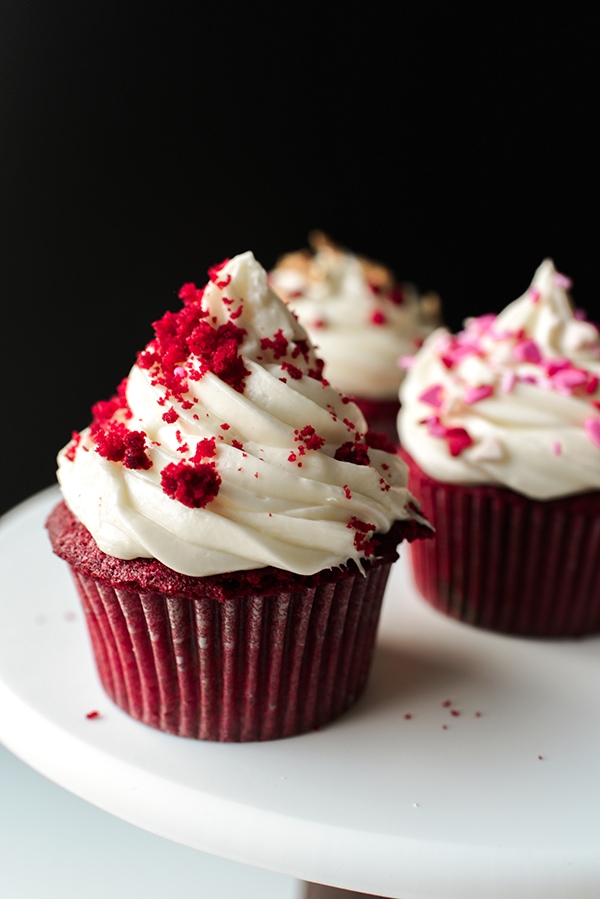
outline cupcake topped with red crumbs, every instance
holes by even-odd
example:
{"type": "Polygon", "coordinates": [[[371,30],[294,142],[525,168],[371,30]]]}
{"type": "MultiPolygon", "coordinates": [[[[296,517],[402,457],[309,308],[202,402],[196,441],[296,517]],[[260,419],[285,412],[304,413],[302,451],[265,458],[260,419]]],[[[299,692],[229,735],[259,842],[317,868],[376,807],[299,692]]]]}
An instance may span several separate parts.
{"type": "Polygon", "coordinates": [[[301,732],[329,721],[356,699],[366,680],[385,581],[399,542],[431,534],[406,484],[406,466],[380,436],[370,434],[359,408],[325,381],[321,364],[302,326],[268,286],[266,273],[249,252],[212,269],[204,289],[188,283],[180,290],[181,310],[165,314],[113,399],[95,404],[91,424],[58,454],[58,477],[64,498],[47,521],[54,551],[68,562],[86,613],[99,674],[109,695],[132,716],[163,730],[204,739],[231,740],[267,739],[301,732]]]}
{"type": "Polygon", "coordinates": [[[379,423],[390,438],[397,440],[395,419],[398,411],[398,389],[403,373],[398,364],[399,357],[414,352],[428,333],[441,322],[439,298],[433,294],[421,298],[413,285],[399,282],[388,267],[353,253],[335,244],[321,232],[313,232],[309,237],[310,248],[284,255],[269,275],[271,285],[290,306],[308,333],[325,363],[325,376],[336,387],[356,400],[375,431],[379,423]]]}
{"type": "Polygon", "coordinates": [[[436,527],[435,549],[413,552],[423,593],[451,614],[501,630],[544,635],[565,635],[600,630],[600,582],[594,572],[598,555],[595,521],[600,511],[600,336],[597,328],[574,309],[570,295],[571,282],[547,259],[540,265],[528,290],[500,313],[468,319],[462,332],[454,335],[441,328],[431,335],[413,358],[400,391],[402,406],[398,422],[401,444],[411,469],[411,484],[436,527]]]}

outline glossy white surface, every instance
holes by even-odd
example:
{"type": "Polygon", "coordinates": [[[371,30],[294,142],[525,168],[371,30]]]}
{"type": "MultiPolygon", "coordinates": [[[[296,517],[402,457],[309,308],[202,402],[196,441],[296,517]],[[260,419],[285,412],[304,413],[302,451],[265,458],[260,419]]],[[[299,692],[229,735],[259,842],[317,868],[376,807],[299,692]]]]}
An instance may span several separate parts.
{"type": "Polygon", "coordinates": [[[600,888],[600,713],[597,687],[600,670],[600,638],[559,642],[526,640],[481,632],[448,620],[430,609],[415,593],[406,561],[398,562],[387,592],[375,664],[366,693],[353,709],[322,731],[271,743],[236,745],[205,744],[161,734],[135,722],[112,706],[98,685],[77,600],[63,563],[52,556],[42,524],[58,493],[50,489],[5,516],[0,527],[0,737],[15,754],[60,785],[126,821],[187,846],[303,879],[404,899],[503,899],[509,894],[526,899],[575,899],[598,896],[600,888]],[[102,716],[90,721],[85,714],[96,708],[102,716]]]}

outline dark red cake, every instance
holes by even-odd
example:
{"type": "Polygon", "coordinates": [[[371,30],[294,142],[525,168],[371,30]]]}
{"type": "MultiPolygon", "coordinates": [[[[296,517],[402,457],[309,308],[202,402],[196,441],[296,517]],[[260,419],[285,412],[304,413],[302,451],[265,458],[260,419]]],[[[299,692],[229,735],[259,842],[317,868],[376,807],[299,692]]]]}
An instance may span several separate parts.
{"type": "Polygon", "coordinates": [[[280,738],[309,731],[333,719],[355,702],[365,686],[371,663],[382,598],[392,563],[397,559],[396,542],[421,536],[425,529],[414,521],[401,522],[383,539],[378,560],[366,563],[366,577],[353,565],[330,569],[308,577],[270,568],[199,578],[186,577],[149,558],[124,561],[102,554],[87,531],[61,502],[50,514],[47,525],[54,552],[68,563],[84,609],[98,672],[107,694],[127,713],[146,724],[181,736],[218,741],[253,741],[280,738]]]}

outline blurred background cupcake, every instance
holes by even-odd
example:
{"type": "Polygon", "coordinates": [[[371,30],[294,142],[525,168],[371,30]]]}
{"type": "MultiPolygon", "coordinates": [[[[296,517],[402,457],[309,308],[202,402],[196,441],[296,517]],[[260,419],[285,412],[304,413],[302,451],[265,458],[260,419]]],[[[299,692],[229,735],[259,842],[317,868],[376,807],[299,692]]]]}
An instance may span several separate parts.
{"type": "Polygon", "coordinates": [[[393,443],[397,442],[396,421],[399,407],[398,390],[403,374],[398,361],[401,357],[415,352],[427,334],[441,323],[440,298],[433,292],[422,298],[413,284],[399,282],[389,267],[356,254],[334,242],[321,231],[311,231],[308,240],[310,247],[283,255],[270,273],[271,286],[290,306],[311,337],[325,363],[324,375],[337,389],[354,398],[365,416],[372,431],[384,433],[393,443]]]}
{"type": "Polygon", "coordinates": [[[411,553],[417,586],[432,606],[461,621],[507,633],[543,636],[573,636],[600,631],[600,339],[598,329],[573,308],[569,292],[572,283],[547,258],[538,268],[529,290],[499,313],[470,318],[457,335],[442,328],[428,338],[415,357],[400,390],[402,405],[398,420],[402,453],[410,468],[409,485],[437,530],[435,540],[411,553]]]}

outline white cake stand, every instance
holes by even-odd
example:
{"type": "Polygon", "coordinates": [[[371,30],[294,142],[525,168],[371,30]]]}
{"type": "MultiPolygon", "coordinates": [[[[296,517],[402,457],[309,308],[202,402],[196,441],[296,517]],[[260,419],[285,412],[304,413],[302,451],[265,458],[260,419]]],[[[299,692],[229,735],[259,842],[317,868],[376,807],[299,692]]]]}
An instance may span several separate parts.
{"type": "Polygon", "coordinates": [[[209,744],[166,735],[135,722],[112,705],[99,686],[75,592],[64,563],[53,555],[42,523],[59,494],[54,487],[33,497],[0,520],[0,740],[26,763],[76,795],[141,828],[187,846],[319,884],[402,899],[584,899],[600,896],[600,638],[566,641],[525,640],[481,632],[449,620],[429,608],[416,594],[406,559],[397,563],[386,595],[375,663],[366,693],[352,710],[321,731],[285,740],[254,744],[209,744]]]}

